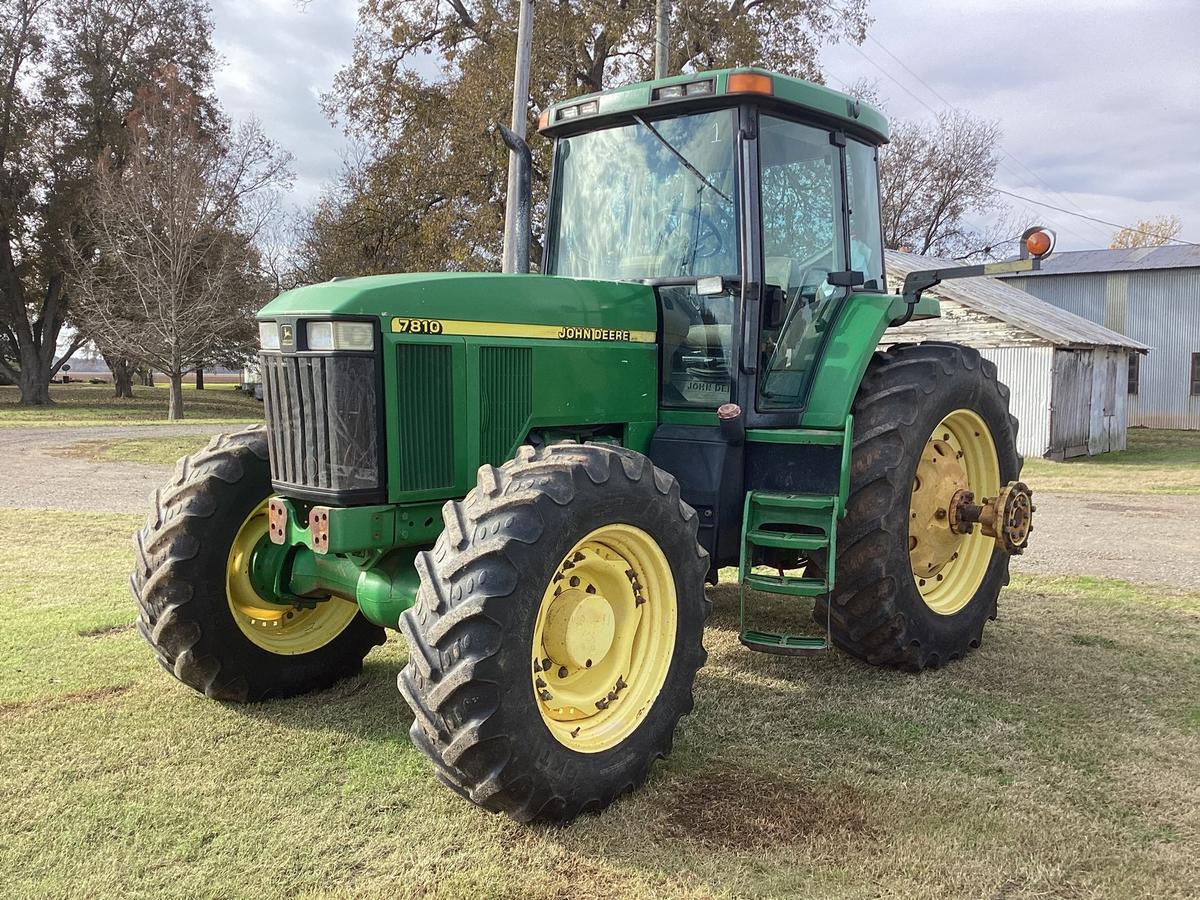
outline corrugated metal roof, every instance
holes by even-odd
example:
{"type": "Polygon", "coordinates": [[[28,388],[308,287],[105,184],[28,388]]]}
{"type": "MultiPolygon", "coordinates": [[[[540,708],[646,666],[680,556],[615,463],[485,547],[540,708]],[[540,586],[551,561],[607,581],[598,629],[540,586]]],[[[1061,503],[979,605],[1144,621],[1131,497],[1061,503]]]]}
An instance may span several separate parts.
{"type": "Polygon", "coordinates": [[[1034,277],[1042,275],[1049,275],[1156,269],[1167,269],[1200,267],[1200,245],[1169,245],[1168,246],[1125,249],[1106,249],[1056,252],[1044,260],[1039,271],[1001,277],[1034,277]]]}
{"type": "MultiPolygon", "coordinates": [[[[973,277],[946,281],[927,292],[958,303],[977,312],[1008,323],[1057,346],[1113,346],[1148,351],[1148,347],[1126,336],[1047,303],[1018,288],[991,277],[973,277]]],[[[897,292],[908,272],[920,269],[955,267],[965,264],[956,261],[890,250],[885,252],[889,282],[897,292]]]]}

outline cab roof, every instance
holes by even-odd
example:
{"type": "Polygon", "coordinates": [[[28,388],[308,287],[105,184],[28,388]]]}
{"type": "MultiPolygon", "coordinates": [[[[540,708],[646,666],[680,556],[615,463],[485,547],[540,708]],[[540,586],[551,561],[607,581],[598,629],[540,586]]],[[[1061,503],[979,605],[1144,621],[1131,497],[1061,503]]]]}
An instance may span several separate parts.
{"type": "Polygon", "coordinates": [[[542,113],[539,130],[550,137],[562,132],[593,129],[602,120],[641,111],[654,114],[662,112],[683,112],[690,108],[719,106],[724,98],[751,99],[766,106],[816,115],[877,144],[887,143],[889,133],[887,120],[880,112],[854,97],[811,82],[759,68],[733,68],[685,74],[622,86],[601,92],[578,96],[552,105],[542,113]]]}

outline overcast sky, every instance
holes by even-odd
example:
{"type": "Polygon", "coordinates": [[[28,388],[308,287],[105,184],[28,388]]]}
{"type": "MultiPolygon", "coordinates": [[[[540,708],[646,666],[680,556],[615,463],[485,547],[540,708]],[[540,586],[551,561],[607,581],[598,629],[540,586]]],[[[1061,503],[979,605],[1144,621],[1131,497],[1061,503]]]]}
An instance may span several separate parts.
{"type": "MultiPolygon", "coordinates": [[[[1200,0],[871,0],[870,11],[875,20],[862,47],[829,47],[821,57],[831,87],[866,77],[877,82],[891,118],[928,118],[947,102],[1001,124],[1006,152],[997,177],[998,187],[1047,203],[1122,224],[1171,212],[1182,217],[1184,239],[1200,242],[1200,0]],[[887,53],[892,53],[930,87],[926,87],[887,53]]],[[[295,201],[306,203],[337,173],[344,137],[322,116],[318,100],[351,53],[357,4],[343,0],[215,0],[215,44],[226,62],[216,75],[217,94],[234,119],[257,116],[269,134],[296,156],[295,201]]],[[[1018,215],[1057,228],[1061,249],[1107,246],[1114,229],[1010,199],[1018,215]]]]}

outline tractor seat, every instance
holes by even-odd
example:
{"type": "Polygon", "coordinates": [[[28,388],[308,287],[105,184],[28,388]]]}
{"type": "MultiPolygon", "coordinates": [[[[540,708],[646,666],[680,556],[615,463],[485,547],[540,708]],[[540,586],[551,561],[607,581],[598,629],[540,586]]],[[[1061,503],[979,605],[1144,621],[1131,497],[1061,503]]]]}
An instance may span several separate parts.
{"type": "Polygon", "coordinates": [[[690,326],[687,333],[686,345],[689,349],[698,350],[715,350],[729,347],[732,336],[732,326],[728,324],[702,324],[690,326]]]}
{"type": "Polygon", "coordinates": [[[782,256],[766,256],[764,260],[764,272],[766,284],[779,286],[789,301],[793,299],[791,295],[792,285],[792,274],[794,267],[794,261],[792,257],[782,256]]]}

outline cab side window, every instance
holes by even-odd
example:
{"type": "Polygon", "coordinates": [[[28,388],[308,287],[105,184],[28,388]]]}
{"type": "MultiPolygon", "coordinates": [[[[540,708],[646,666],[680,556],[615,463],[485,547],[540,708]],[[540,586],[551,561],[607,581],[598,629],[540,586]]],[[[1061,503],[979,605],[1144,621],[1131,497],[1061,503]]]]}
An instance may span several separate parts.
{"type": "Polygon", "coordinates": [[[864,289],[884,291],[885,287],[876,148],[849,138],[846,149],[847,177],[850,230],[850,269],[863,272],[865,279],[864,289]]]}
{"type": "Polygon", "coordinates": [[[827,284],[828,273],[846,269],[844,247],[841,154],[828,131],[769,116],[761,116],[759,129],[762,225],[765,284],[759,340],[760,370],[758,409],[796,409],[802,401],[823,332],[829,326],[845,291],[827,284]]]}

